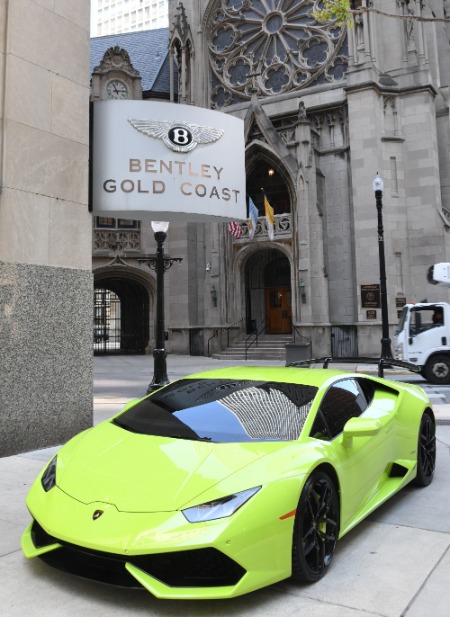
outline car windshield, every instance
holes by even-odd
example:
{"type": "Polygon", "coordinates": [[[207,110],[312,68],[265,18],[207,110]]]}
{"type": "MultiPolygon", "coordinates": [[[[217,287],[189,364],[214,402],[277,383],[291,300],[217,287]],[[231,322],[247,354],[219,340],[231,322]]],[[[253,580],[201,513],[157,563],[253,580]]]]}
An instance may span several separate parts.
{"type": "Polygon", "coordinates": [[[208,379],[185,379],[176,382],[154,393],[111,421],[115,424],[132,432],[183,439],[228,443],[250,441],[294,440],[298,438],[317,391],[315,386],[297,384],[246,380],[208,379]]]}

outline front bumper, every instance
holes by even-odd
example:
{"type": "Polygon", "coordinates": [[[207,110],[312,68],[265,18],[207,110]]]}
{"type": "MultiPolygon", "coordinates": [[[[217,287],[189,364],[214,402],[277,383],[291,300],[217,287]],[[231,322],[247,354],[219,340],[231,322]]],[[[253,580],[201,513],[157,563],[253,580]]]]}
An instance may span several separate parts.
{"type": "Polygon", "coordinates": [[[280,481],[268,485],[231,517],[205,523],[189,524],[181,512],[155,513],[135,513],[119,512],[114,505],[101,503],[83,504],[67,495],[56,486],[46,494],[36,482],[26,502],[34,519],[23,534],[22,547],[26,557],[39,557],[51,566],[93,580],[126,587],[143,587],[158,598],[195,599],[227,598],[241,595],[284,579],[291,575],[291,561],[293,526],[294,516],[285,517],[286,512],[295,511],[297,487],[287,486],[293,481],[280,481]],[[102,511],[101,517],[94,518],[95,511],[102,511]]]}
{"type": "Polygon", "coordinates": [[[176,588],[180,590],[185,587],[190,589],[198,587],[204,588],[205,593],[227,593],[237,586],[246,574],[245,569],[223,553],[213,548],[208,548],[143,555],[123,555],[98,551],[62,542],[46,533],[37,521],[33,521],[23,535],[23,547],[26,552],[41,551],[38,556],[48,565],[69,573],[100,582],[124,587],[137,588],[145,587],[155,595],[174,597],[169,588],[176,588]],[[214,590],[215,586],[221,590],[214,590]]]}

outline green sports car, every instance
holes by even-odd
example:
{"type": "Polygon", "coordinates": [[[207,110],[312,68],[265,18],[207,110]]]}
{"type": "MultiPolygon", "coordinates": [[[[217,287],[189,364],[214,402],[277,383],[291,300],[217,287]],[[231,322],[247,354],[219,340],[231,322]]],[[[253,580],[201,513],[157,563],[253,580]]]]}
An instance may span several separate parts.
{"type": "Polygon", "coordinates": [[[55,567],[90,579],[128,587],[143,587],[159,598],[226,598],[237,596],[290,577],[299,582],[313,582],[321,578],[330,566],[337,540],[408,483],[426,486],[432,481],[435,465],[435,418],[428,398],[420,387],[375,377],[333,370],[286,367],[245,367],[212,370],[180,379],[142,399],[130,402],[121,413],[73,438],[60,449],[33,484],[26,501],[33,520],[22,536],[22,547],[26,557],[38,557],[55,567]]]}

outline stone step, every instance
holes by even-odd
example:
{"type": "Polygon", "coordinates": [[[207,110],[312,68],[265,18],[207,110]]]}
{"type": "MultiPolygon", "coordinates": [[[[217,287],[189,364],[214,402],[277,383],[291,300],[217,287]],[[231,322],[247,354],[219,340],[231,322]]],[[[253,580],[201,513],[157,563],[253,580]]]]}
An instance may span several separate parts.
{"type": "MultiPolygon", "coordinates": [[[[277,353],[275,352],[282,353],[286,353],[286,349],[283,344],[283,346],[273,347],[251,347],[247,349],[247,353],[277,353]]],[[[224,354],[229,353],[245,353],[245,347],[227,347],[227,348],[218,353],[224,354]]]]}
{"type": "MultiPolygon", "coordinates": [[[[247,359],[286,359],[286,352],[284,347],[278,348],[266,348],[247,349],[247,359]]],[[[229,348],[220,352],[213,354],[212,357],[216,359],[236,359],[245,360],[246,358],[245,349],[235,349],[229,348]]]]}
{"type": "Polygon", "coordinates": [[[276,360],[285,361],[285,354],[276,354],[270,353],[252,354],[248,353],[246,358],[245,353],[229,353],[225,354],[221,353],[218,353],[211,356],[213,359],[224,360],[234,360],[242,362],[244,361],[261,360],[276,360]]]}
{"type": "Polygon", "coordinates": [[[244,349],[247,347],[250,349],[267,348],[265,349],[276,348],[280,348],[285,349],[286,343],[281,341],[259,341],[258,344],[254,343],[250,346],[246,345],[245,342],[237,342],[230,345],[229,349],[244,349]]]}
{"type": "Polygon", "coordinates": [[[292,342],[293,338],[292,335],[263,335],[259,337],[257,342],[252,340],[251,336],[247,336],[241,339],[233,341],[229,347],[222,351],[211,355],[215,359],[228,359],[245,361],[253,359],[262,360],[266,359],[269,360],[276,359],[285,360],[286,356],[286,344],[292,342]],[[249,347],[248,345],[252,341],[252,343],[249,347]],[[247,355],[245,352],[247,347],[247,355]]]}

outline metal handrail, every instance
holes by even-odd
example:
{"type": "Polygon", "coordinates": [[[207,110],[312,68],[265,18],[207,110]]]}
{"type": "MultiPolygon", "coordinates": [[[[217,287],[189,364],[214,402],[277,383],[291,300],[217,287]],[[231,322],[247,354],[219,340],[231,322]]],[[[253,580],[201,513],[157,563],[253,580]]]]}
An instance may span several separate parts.
{"type": "Polygon", "coordinates": [[[255,332],[251,333],[247,338],[245,342],[245,361],[247,361],[248,357],[248,349],[255,343],[256,343],[255,347],[256,345],[257,347],[259,335],[263,332],[265,332],[266,327],[265,323],[265,319],[263,319],[258,325],[255,332]],[[253,340],[251,340],[249,344],[248,342],[252,336],[254,336],[253,340]]]}
{"type": "Polygon", "coordinates": [[[296,341],[296,335],[298,335],[298,336],[309,344],[311,344],[311,340],[306,337],[300,333],[298,328],[291,320],[291,324],[292,328],[294,331],[294,344],[296,341]]]}
{"type": "Polygon", "coordinates": [[[236,321],[233,325],[220,328],[216,329],[213,331],[213,335],[208,339],[207,345],[208,353],[208,357],[211,357],[210,352],[210,342],[213,338],[217,338],[219,336],[219,332],[223,332],[226,331],[227,333],[227,347],[229,347],[230,342],[229,338],[229,334],[230,330],[234,328],[243,322],[243,318],[239,319],[241,320],[236,321]]]}

